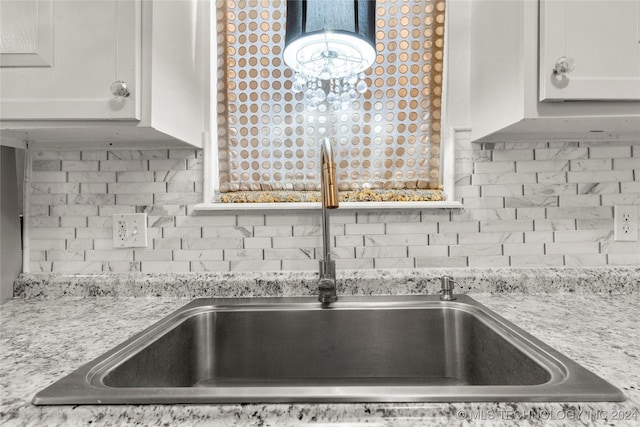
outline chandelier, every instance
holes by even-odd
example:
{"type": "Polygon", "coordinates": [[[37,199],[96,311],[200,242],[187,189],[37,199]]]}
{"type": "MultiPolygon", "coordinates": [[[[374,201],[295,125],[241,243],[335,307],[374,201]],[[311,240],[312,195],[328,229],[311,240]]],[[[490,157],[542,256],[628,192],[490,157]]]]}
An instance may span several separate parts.
{"type": "Polygon", "coordinates": [[[353,101],[368,90],[364,73],[375,61],[375,0],[287,0],[287,12],[285,46],[283,53],[284,62],[295,71],[293,89],[294,93],[303,93],[309,110],[326,111],[329,107],[335,111],[348,109],[353,101]]]}

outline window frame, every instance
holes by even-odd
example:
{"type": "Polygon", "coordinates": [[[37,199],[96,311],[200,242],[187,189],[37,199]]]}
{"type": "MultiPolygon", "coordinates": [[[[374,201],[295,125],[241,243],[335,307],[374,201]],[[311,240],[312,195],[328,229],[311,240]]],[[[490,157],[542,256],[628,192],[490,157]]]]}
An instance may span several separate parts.
{"type": "MultiPolygon", "coordinates": [[[[461,126],[448,126],[448,54],[450,34],[448,30],[449,26],[449,7],[445,8],[445,21],[442,93],[441,100],[441,131],[440,173],[442,181],[442,191],[448,197],[446,201],[366,202],[340,202],[340,209],[361,210],[418,209],[449,209],[463,208],[463,204],[455,199],[455,147],[458,134],[470,132],[470,128],[461,126]]],[[[321,208],[321,202],[237,203],[227,203],[215,201],[219,180],[217,169],[218,156],[217,113],[217,98],[218,90],[214,80],[210,86],[209,103],[212,107],[210,113],[210,132],[203,134],[203,185],[202,202],[194,206],[194,211],[227,211],[250,210],[261,211],[296,210],[312,210],[321,208]]],[[[211,55],[210,71],[217,70],[217,55],[211,55]]],[[[211,36],[212,40],[212,46],[217,46],[218,33],[213,27],[211,36]]],[[[211,9],[211,22],[216,22],[216,7],[211,9]]],[[[210,74],[213,80],[217,77],[217,71],[210,74]]]]}

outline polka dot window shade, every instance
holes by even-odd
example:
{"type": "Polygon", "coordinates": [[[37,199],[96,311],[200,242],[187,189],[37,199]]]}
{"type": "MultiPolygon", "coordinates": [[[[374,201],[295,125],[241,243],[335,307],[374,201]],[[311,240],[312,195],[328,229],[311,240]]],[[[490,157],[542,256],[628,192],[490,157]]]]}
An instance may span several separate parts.
{"type": "Polygon", "coordinates": [[[218,163],[220,193],[281,190],[296,191],[317,191],[320,187],[320,139],[329,137],[333,144],[340,191],[376,189],[411,190],[440,188],[440,126],[445,0],[377,0],[376,12],[377,63],[365,73],[369,90],[352,103],[351,108],[339,111],[309,112],[303,95],[292,92],[293,72],[282,61],[285,34],[286,0],[218,0],[217,5],[218,52],[218,163]]]}

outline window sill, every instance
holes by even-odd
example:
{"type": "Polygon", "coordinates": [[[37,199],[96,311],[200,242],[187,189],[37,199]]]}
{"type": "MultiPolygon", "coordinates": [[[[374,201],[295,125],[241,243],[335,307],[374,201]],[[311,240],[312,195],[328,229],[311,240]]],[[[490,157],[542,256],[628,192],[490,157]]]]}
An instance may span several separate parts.
{"type": "MultiPolygon", "coordinates": [[[[306,202],[292,203],[201,203],[194,206],[193,211],[216,211],[227,212],[248,211],[307,210],[313,210],[322,208],[320,203],[306,202]]],[[[344,202],[340,203],[339,209],[344,210],[365,210],[369,209],[384,210],[407,209],[459,209],[463,208],[463,203],[454,201],[428,201],[426,202],[344,202]]]]}

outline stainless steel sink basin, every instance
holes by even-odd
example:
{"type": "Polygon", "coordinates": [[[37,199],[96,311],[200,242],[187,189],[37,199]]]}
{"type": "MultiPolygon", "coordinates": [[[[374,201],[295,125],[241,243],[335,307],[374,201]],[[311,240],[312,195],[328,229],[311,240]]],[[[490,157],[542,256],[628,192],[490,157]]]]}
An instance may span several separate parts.
{"type": "Polygon", "coordinates": [[[437,296],[415,297],[343,297],[327,309],[311,298],[197,299],[120,345],[37,394],[32,401],[37,405],[64,404],[282,402],[541,401],[620,401],[626,399],[619,390],[470,298],[462,295],[455,301],[440,301],[437,296]]]}

